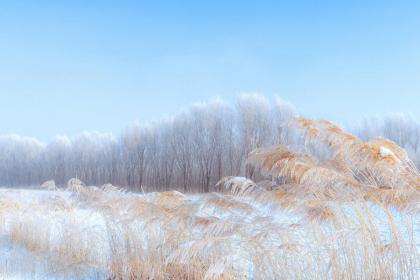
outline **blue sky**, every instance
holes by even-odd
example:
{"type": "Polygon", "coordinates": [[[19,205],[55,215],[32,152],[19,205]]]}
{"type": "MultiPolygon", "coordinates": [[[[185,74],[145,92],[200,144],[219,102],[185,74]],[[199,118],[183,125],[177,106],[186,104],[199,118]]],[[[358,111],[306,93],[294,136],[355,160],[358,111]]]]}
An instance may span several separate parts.
{"type": "Polygon", "coordinates": [[[14,1],[2,0],[0,5],[0,134],[17,133],[47,140],[57,134],[75,135],[84,130],[108,131],[117,133],[135,120],[146,121],[170,114],[191,103],[220,96],[233,101],[235,96],[242,92],[259,92],[268,96],[278,95],[292,102],[303,113],[312,117],[327,118],[348,126],[369,116],[391,112],[409,112],[420,121],[420,1],[87,1],[14,1]]]}

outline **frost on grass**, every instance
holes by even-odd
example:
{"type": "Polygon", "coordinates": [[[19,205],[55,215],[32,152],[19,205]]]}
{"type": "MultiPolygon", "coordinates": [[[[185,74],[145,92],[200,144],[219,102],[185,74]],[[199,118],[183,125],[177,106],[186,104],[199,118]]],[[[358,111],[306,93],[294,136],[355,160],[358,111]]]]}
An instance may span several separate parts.
{"type": "Polygon", "coordinates": [[[416,275],[419,230],[418,215],[401,210],[389,209],[370,202],[348,202],[344,204],[332,201],[325,205],[304,205],[316,211],[324,211],[327,206],[334,215],[334,219],[314,220],[300,207],[280,207],[275,197],[269,201],[267,197],[226,195],[214,193],[190,196],[175,192],[155,193],[140,195],[87,187],[80,196],[73,193],[15,190],[2,190],[0,196],[8,199],[2,205],[0,272],[3,277],[44,278],[103,279],[107,277],[119,279],[280,279],[352,279],[356,275],[365,279],[390,279],[394,278],[415,279],[416,275]],[[307,274],[309,268],[313,273],[307,274]]]}
{"type": "Polygon", "coordinates": [[[283,145],[254,150],[249,156],[247,165],[261,172],[261,180],[255,182],[243,177],[226,177],[218,183],[218,193],[186,194],[176,191],[157,192],[144,194],[129,193],[120,188],[108,184],[101,187],[88,186],[77,179],[71,179],[64,190],[52,190],[47,183],[39,190],[0,190],[0,277],[28,279],[271,279],[418,279],[420,226],[419,221],[419,173],[408,157],[405,151],[389,140],[380,138],[364,141],[328,122],[299,118],[290,120],[291,127],[283,145]]]}
{"type": "Polygon", "coordinates": [[[198,279],[355,279],[415,279],[418,265],[418,240],[419,232],[418,215],[404,210],[390,209],[375,203],[358,201],[342,203],[328,200],[327,205],[316,204],[282,207],[276,195],[271,199],[263,195],[233,195],[213,193],[194,195],[184,195],[178,192],[151,193],[144,195],[133,194],[99,188],[86,187],[77,195],[65,191],[57,192],[10,190],[1,190],[1,235],[0,274],[7,278],[17,277],[39,279],[198,279]],[[335,216],[321,215],[327,206],[335,216]]]}

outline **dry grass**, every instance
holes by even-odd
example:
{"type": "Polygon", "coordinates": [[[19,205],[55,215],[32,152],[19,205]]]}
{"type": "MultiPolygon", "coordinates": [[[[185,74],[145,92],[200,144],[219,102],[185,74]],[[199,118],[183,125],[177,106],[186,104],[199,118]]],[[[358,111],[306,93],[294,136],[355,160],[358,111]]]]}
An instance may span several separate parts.
{"type": "MultiPolygon", "coordinates": [[[[336,200],[345,201],[363,198],[402,208],[415,203],[419,200],[420,183],[420,176],[418,171],[410,160],[406,152],[395,143],[387,139],[379,138],[364,142],[355,136],[344,131],[335,125],[327,121],[316,121],[304,118],[297,118],[290,121],[290,133],[301,142],[296,151],[284,145],[279,145],[269,148],[259,149],[251,153],[248,162],[258,168],[284,191],[283,184],[295,186],[287,191],[290,195],[284,197],[296,196],[300,199],[304,197],[315,197],[322,200],[336,200]],[[323,158],[307,149],[308,146],[313,147],[327,147],[329,156],[323,158]]],[[[236,182],[229,182],[230,186],[236,182]]],[[[259,186],[255,183],[254,188],[259,186]]]]}
{"type": "MultiPolygon", "coordinates": [[[[323,157],[304,149],[295,149],[280,145],[271,148],[256,150],[250,155],[249,162],[263,171],[266,176],[264,181],[255,183],[247,178],[227,177],[219,183],[220,192],[196,195],[187,195],[176,191],[144,194],[131,194],[111,185],[96,187],[87,186],[78,180],[70,180],[66,190],[52,193],[39,192],[30,199],[25,199],[13,192],[0,192],[0,231],[11,243],[23,247],[26,253],[33,256],[34,268],[27,275],[41,275],[46,278],[103,279],[419,279],[418,232],[419,176],[402,149],[386,139],[374,139],[366,143],[326,121],[314,121],[302,118],[294,120],[295,133],[301,134],[306,145],[327,145],[330,157],[323,157]]],[[[12,267],[0,264],[0,274],[11,273],[12,267]]]]}
{"type": "MultiPolygon", "coordinates": [[[[51,277],[71,274],[73,278],[84,279],[94,271],[99,279],[336,279],[416,279],[419,264],[415,232],[413,228],[417,216],[405,211],[390,209],[386,206],[364,201],[351,201],[346,203],[316,199],[306,199],[287,207],[279,204],[277,199],[268,199],[267,193],[277,193],[281,190],[262,190],[260,194],[252,192],[248,195],[209,194],[186,196],[177,192],[154,193],[142,196],[122,193],[118,190],[106,191],[100,188],[90,192],[87,186],[85,196],[76,196],[63,192],[69,203],[62,207],[55,207],[56,203],[45,204],[46,197],[18,207],[9,206],[8,225],[4,229],[11,241],[24,247],[48,264],[44,269],[51,277]],[[309,268],[313,273],[307,274],[309,268]]],[[[57,196],[51,196],[51,201],[57,201],[57,196]]]]}

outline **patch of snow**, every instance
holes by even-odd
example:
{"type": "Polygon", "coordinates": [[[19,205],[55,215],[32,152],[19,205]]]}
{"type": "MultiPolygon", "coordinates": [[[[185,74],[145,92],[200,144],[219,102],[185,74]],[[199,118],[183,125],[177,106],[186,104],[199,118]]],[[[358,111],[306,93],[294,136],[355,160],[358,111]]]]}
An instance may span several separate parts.
{"type": "Polygon", "coordinates": [[[381,157],[385,158],[388,157],[393,157],[395,156],[393,152],[389,149],[385,147],[381,146],[380,149],[380,153],[381,157]]]}

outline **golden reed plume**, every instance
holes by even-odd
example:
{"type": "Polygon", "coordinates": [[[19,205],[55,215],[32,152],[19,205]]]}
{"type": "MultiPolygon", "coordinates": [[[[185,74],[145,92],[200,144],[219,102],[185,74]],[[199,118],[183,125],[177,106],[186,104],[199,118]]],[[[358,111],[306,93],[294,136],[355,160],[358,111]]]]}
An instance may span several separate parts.
{"type": "MultiPolygon", "coordinates": [[[[375,138],[365,142],[328,121],[322,120],[314,120],[300,117],[291,119],[287,125],[288,131],[301,141],[300,147],[296,146],[291,147],[281,144],[272,147],[257,149],[250,153],[248,163],[262,172],[276,187],[268,193],[262,191],[266,196],[281,197],[282,205],[305,199],[324,201],[333,200],[348,201],[361,199],[379,202],[399,207],[405,207],[419,199],[420,178],[418,170],[409,158],[406,151],[390,140],[382,138],[375,138]],[[323,158],[307,150],[307,146],[327,147],[329,157],[323,158]]],[[[266,189],[261,185],[242,178],[229,177],[222,180],[219,184],[223,185],[234,194],[249,192],[250,188],[254,192],[266,189]]]]}

